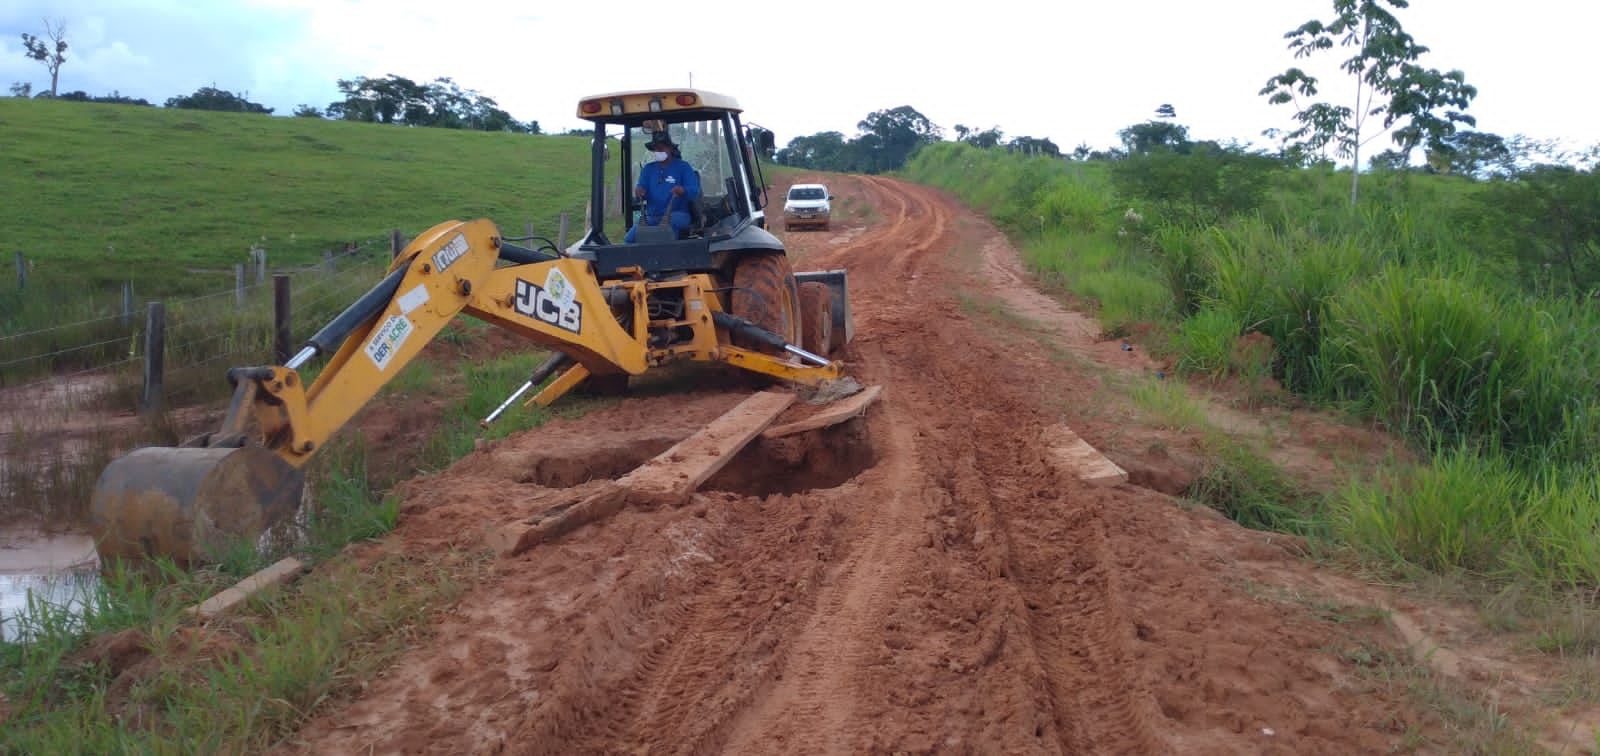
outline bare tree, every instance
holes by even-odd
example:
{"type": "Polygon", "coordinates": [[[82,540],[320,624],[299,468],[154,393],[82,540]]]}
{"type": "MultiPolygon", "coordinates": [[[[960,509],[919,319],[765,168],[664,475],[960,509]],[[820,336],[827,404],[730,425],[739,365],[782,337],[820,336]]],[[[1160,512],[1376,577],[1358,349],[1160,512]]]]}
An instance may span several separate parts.
{"type": "Polygon", "coordinates": [[[51,75],[51,97],[57,96],[60,68],[65,59],[68,44],[65,39],[66,26],[64,21],[58,20],[53,23],[45,18],[46,35],[51,45],[33,35],[25,33],[21,34],[27,57],[45,64],[51,75]]]}

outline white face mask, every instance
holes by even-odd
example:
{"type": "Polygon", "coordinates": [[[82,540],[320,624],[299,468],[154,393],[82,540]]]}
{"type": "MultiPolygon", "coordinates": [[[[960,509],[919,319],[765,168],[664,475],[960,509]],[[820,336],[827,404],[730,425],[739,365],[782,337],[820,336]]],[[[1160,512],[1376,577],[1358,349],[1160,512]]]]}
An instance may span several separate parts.
{"type": "Polygon", "coordinates": [[[660,151],[650,152],[653,161],[664,161],[669,158],[669,153],[660,151]]]}

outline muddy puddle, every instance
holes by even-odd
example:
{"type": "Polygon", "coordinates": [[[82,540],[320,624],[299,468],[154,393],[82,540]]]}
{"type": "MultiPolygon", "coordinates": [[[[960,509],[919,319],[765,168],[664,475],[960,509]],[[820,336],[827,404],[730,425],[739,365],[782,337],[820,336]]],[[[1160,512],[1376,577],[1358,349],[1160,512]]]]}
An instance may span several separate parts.
{"type": "Polygon", "coordinates": [[[98,562],[92,539],[86,534],[46,534],[31,532],[0,532],[0,638],[13,642],[27,636],[29,629],[27,619],[30,602],[81,616],[86,598],[92,595],[99,579],[98,562]]]}

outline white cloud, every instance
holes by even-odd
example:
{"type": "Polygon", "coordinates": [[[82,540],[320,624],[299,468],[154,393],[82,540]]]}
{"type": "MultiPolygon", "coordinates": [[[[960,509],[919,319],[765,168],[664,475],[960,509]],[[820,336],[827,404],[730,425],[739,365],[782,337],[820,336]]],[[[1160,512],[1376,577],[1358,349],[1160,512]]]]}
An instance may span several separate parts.
{"type": "MultiPolygon", "coordinates": [[[[115,89],[156,101],[214,82],[286,112],[302,101],[320,107],[337,98],[336,79],[396,74],[424,82],[442,76],[494,98],[516,117],[556,129],[580,125],[573,112],[580,97],[597,92],[689,84],[734,95],[747,107],[747,118],[774,129],[782,140],[829,129],[853,135],[857,121],[876,110],[910,104],[948,131],[956,124],[1052,139],[1062,147],[1113,145],[1118,129],[1150,117],[1158,104],[1172,103],[1194,138],[1261,140],[1262,129],[1290,125],[1291,108],[1270,106],[1256,93],[1269,77],[1297,63],[1285,48],[1284,33],[1307,20],[1331,16],[1330,0],[1232,0],[1222,4],[1172,0],[1087,4],[995,0],[961,5],[842,0],[709,5],[622,0],[602,3],[542,1],[515,8],[497,0],[219,0],[201,6],[179,0],[13,0],[0,14],[0,81],[41,80],[44,68],[22,57],[12,40],[46,16],[66,18],[77,58],[63,69],[63,85],[97,94],[115,89]],[[188,58],[178,55],[195,37],[214,28],[216,36],[188,58]]],[[[1523,0],[1511,8],[1484,0],[1416,3],[1399,13],[1403,26],[1431,50],[1423,65],[1463,69],[1481,92],[1471,110],[1484,130],[1600,143],[1600,124],[1572,103],[1570,78],[1587,67],[1587,30],[1600,25],[1600,4],[1523,0]]],[[[1347,80],[1334,72],[1323,82],[1329,99],[1346,92],[1347,80]]],[[[1345,51],[1336,49],[1311,62],[1329,70],[1345,51]]]]}
{"type": "MultiPolygon", "coordinates": [[[[68,63],[73,65],[72,73],[77,76],[86,75],[93,79],[102,81],[131,80],[136,81],[151,75],[156,64],[150,57],[134,52],[125,42],[117,41],[105,46],[94,48],[68,63]]],[[[108,94],[96,91],[92,95],[108,94]]],[[[75,85],[72,89],[81,89],[75,85]]],[[[64,64],[63,71],[67,70],[64,64]]]]}

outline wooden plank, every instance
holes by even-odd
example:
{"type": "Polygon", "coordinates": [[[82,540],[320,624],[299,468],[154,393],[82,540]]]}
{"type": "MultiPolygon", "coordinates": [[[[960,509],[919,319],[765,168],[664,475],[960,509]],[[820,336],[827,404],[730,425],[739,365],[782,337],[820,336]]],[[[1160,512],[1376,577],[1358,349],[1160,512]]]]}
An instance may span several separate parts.
{"type": "Polygon", "coordinates": [[[584,525],[608,518],[623,508],[627,502],[626,490],[613,481],[599,491],[575,503],[559,505],[532,517],[497,528],[486,535],[486,541],[493,551],[503,557],[515,556],[537,545],[560,537],[584,525]]]}
{"type": "Polygon", "coordinates": [[[553,507],[547,511],[493,530],[486,537],[489,547],[502,556],[515,556],[541,543],[557,538],[584,525],[610,517],[626,506],[682,506],[699,486],[730,462],[737,452],[752,441],[795,401],[793,393],[768,391],[751,396],[696,433],[615,481],[575,503],[553,507]]]}
{"type": "Polygon", "coordinates": [[[268,587],[286,583],[299,574],[306,566],[298,560],[293,558],[286,558],[242,580],[233,586],[216,594],[194,607],[190,607],[186,612],[203,620],[210,619],[233,610],[258,592],[268,587]]]}
{"type": "Polygon", "coordinates": [[[618,483],[627,490],[630,502],[666,506],[677,506],[687,501],[689,495],[730,461],[737,452],[752,441],[795,401],[795,395],[787,392],[765,391],[751,396],[698,432],[622,477],[618,483]]]}
{"type": "Polygon", "coordinates": [[[769,440],[835,425],[863,414],[871,404],[880,397],[882,386],[872,386],[846,399],[836,402],[825,409],[809,417],[782,425],[769,428],[760,434],[763,439],[769,440]]]}
{"type": "Polygon", "coordinates": [[[1050,460],[1060,468],[1093,485],[1111,486],[1127,482],[1129,474],[1064,425],[1056,425],[1046,429],[1043,440],[1050,460]]]}

